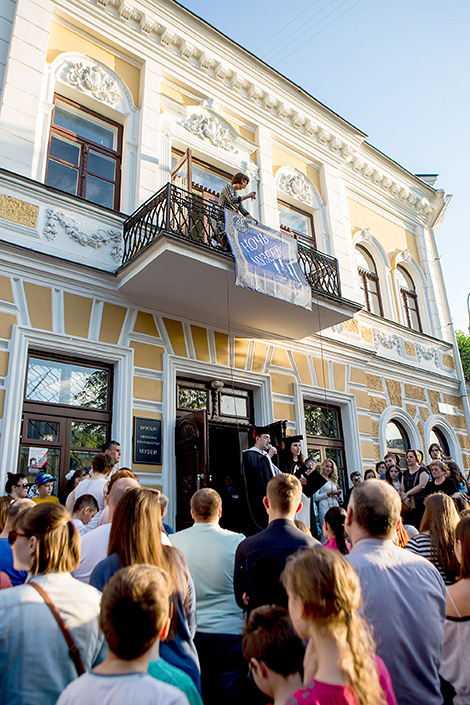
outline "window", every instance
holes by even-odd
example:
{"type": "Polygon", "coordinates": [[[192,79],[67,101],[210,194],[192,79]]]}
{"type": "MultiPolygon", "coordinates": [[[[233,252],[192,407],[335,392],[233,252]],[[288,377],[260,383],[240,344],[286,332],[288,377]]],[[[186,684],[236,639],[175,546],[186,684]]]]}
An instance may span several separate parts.
{"type": "Polygon", "coordinates": [[[31,352],[29,356],[23,408],[23,416],[20,451],[19,471],[28,475],[29,482],[33,482],[38,472],[47,471],[59,480],[54,490],[64,500],[66,492],[66,474],[71,470],[90,469],[92,459],[102,445],[110,439],[112,399],[112,367],[81,360],[62,357],[46,356],[42,353],[31,352]]]}
{"type": "MultiPolygon", "coordinates": [[[[218,203],[219,194],[226,185],[231,182],[232,174],[223,171],[217,168],[207,164],[195,158],[190,155],[190,163],[193,192],[203,195],[204,200],[210,200],[218,203]]],[[[174,184],[181,188],[186,189],[187,162],[186,161],[174,176],[174,184]]],[[[173,170],[184,155],[179,150],[172,150],[172,168],[173,170]]]]}
{"type": "Polygon", "coordinates": [[[344,497],[348,487],[346,475],[346,469],[344,447],[344,443],[341,420],[341,413],[339,408],[315,404],[307,401],[304,405],[305,425],[307,440],[307,456],[320,463],[327,459],[333,460],[338,468],[340,484],[344,497]]]}
{"type": "Polygon", "coordinates": [[[418,305],[418,299],[413,280],[406,270],[402,266],[397,266],[396,272],[400,295],[404,313],[406,325],[411,329],[422,332],[422,328],[421,323],[418,305]]]}
{"type": "Polygon", "coordinates": [[[316,247],[313,218],[312,214],[278,200],[278,207],[281,229],[303,238],[310,240],[313,247],[316,247]]]}
{"type": "Polygon", "coordinates": [[[386,453],[391,452],[397,454],[400,458],[400,465],[402,468],[406,468],[406,452],[410,447],[409,438],[403,426],[397,421],[390,421],[386,427],[386,453]]]}
{"type": "Polygon", "coordinates": [[[438,444],[442,449],[444,456],[449,457],[451,456],[448,442],[445,436],[441,430],[434,426],[431,430],[429,440],[429,445],[434,444],[438,444]]]}
{"type": "Polygon", "coordinates": [[[367,311],[383,317],[383,310],[380,292],[379,280],[374,261],[366,249],[358,245],[355,250],[356,252],[356,258],[363,302],[367,311]]]}
{"type": "Polygon", "coordinates": [[[119,209],[119,195],[122,145],[122,127],[63,97],[56,96],[52,118],[46,178],[46,184],[71,194],[79,196],[99,205],[115,209],[119,209]]]}

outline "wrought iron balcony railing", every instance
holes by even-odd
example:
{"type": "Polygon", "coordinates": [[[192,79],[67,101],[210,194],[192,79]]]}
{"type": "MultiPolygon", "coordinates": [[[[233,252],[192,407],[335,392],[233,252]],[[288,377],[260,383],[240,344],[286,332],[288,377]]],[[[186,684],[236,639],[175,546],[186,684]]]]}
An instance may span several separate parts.
{"type": "MultiPolygon", "coordinates": [[[[233,255],[225,244],[224,227],[224,211],[218,204],[204,199],[202,195],[190,193],[168,183],[129,217],[124,223],[124,241],[123,266],[131,261],[145,248],[157,239],[161,234],[175,236],[233,259],[233,255]]],[[[338,263],[336,259],[311,247],[307,238],[297,237],[299,262],[312,291],[341,297],[338,263]]]]}

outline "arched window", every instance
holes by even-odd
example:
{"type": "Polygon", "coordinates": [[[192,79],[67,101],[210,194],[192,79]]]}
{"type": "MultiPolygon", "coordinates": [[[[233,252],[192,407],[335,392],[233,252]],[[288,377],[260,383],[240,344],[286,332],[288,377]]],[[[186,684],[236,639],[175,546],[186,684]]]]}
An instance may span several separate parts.
{"type": "Polygon", "coordinates": [[[406,452],[410,447],[410,443],[408,435],[403,426],[398,421],[392,420],[387,423],[385,437],[386,435],[386,446],[387,452],[391,452],[397,454],[400,458],[400,466],[406,467],[406,462],[405,460],[406,452]]]}
{"type": "Polygon", "coordinates": [[[363,302],[367,310],[378,315],[383,316],[383,310],[378,277],[374,260],[365,248],[357,245],[355,249],[356,254],[356,258],[363,302]]]}
{"type": "Polygon", "coordinates": [[[418,304],[418,298],[413,280],[407,271],[402,267],[399,264],[396,269],[396,273],[399,290],[405,318],[406,325],[410,328],[417,331],[422,332],[422,328],[418,304]]]}
{"type": "Polygon", "coordinates": [[[444,456],[449,457],[451,454],[449,448],[449,444],[443,432],[437,427],[433,427],[430,432],[430,444],[438,444],[442,449],[444,456]]]}

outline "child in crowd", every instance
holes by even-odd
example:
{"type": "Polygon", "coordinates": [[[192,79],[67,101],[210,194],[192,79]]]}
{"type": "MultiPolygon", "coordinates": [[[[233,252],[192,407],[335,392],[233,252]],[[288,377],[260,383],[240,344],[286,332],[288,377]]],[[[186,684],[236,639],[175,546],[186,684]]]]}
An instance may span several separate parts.
{"type": "Polygon", "coordinates": [[[326,512],[322,530],[324,535],[327,540],[323,547],[338,551],[343,554],[349,553],[351,549],[350,543],[346,539],[345,529],[346,511],[340,507],[332,507],[326,512]]]}
{"type": "Polygon", "coordinates": [[[273,605],[253,609],[244,631],[242,644],[244,657],[247,661],[255,683],[259,689],[269,697],[273,705],[284,705],[289,697],[295,692],[302,688],[302,666],[304,651],[300,638],[296,635],[288,614],[284,608],[273,605]]]}
{"type": "Polygon", "coordinates": [[[169,535],[175,533],[173,528],[168,524],[163,521],[167,514],[169,498],[165,494],[161,493],[159,498],[160,502],[161,510],[162,525],[165,532],[169,535]]]}
{"type": "Polygon", "coordinates": [[[80,535],[81,535],[87,532],[87,526],[98,512],[99,510],[98,502],[94,496],[89,494],[82,495],[75,501],[72,512],[72,522],[77,528],[80,535]]]}
{"type": "Polygon", "coordinates": [[[286,701],[286,705],[389,705],[396,705],[391,679],[383,661],[374,654],[374,644],[368,628],[360,616],[361,590],[359,578],[350,563],[338,551],[324,550],[310,550],[297,553],[289,559],[281,578],[289,599],[289,611],[295,630],[300,638],[309,640],[304,660],[304,686],[300,688],[286,701]]]}
{"type": "Polygon", "coordinates": [[[169,584],[165,571],[154,566],[139,564],[120,569],[111,579],[104,590],[101,602],[100,625],[110,649],[106,659],[92,671],[81,676],[67,686],[58,699],[56,705],[118,705],[146,705],[151,702],[157,705],[188,705],[187,699],[179,689],[151,677],[147,672],[151,653],[158,652],[159,639],[166,637],[169,627],[169,584]]]}
{"type": "Polygon", "coordinates": [[[50,474],[46,472],[42,472],[37,475],[35,483],[38,492],[37,496],[32,498],[34,503],[39,504],[46,502],[60,503],[59,499],[55,496],[52,496],[54,485],[56,479],[50,474]]]}

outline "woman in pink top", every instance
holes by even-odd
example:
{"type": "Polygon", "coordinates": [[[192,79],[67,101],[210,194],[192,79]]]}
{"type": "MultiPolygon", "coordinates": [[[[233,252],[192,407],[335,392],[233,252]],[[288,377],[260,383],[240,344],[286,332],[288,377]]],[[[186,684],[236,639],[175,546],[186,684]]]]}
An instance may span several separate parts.
{"type": "Polygon", "coordinates": [[[350,552],[351,548],[350,543],[347,541],[345,531],[345,521],[347,514],[343,508],[339,507],[332,507],[326,512],[322,529],[323,534],[327,540],[323,547],[338,551],[344,555],[350,552]]]}
{"type": "Polygon", "coordinates": [[[314,550],[299,552],[289,559],[281,578],[282,583],[287,592],[289,613],[299,637],[309,639],[304,660],[304,687],[293,694],[285,705],[397,705],[389,673],[381,659],[374,655],[374,643],[368,627],[359,614],[361,599],[361,590],[359,578],[350,563],[337,551],[314,550]]]}

